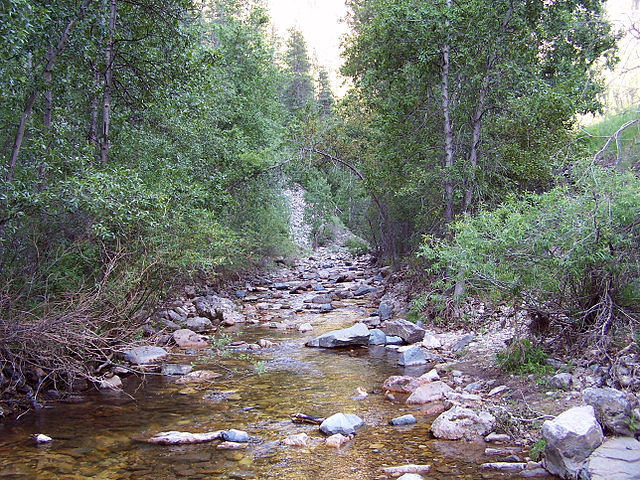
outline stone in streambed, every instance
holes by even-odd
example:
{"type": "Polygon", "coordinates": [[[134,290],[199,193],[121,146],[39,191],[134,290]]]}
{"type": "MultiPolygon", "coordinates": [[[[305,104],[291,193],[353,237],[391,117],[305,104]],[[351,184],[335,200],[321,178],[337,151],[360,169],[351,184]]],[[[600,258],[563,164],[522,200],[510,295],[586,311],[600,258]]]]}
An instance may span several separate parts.
{"type": "Polygon", "coordinates": [[[423,473],[428,473],[431,467],[430,465],[425,465],[409,464],[407,465],[395,466],[382,468],[382,470],[385,474],[389,476],[408,475],[413,475],[423,473]]]}
{"type": "Polygon", "coordinates": [[[393,426],[401,426],[412,425],[417,423],[416,419],[413,415],[409,414],[408,414],[398,417],[397,417],[389,421],[389,424],[393,426]]]}
{"type": "Polygon", "coordinates": [[[169,355],[167,351],[161,347],[151,346],[140,346],[124,351],[123,354],[125,360],[133,364],[140,365],[152,363],[164,359],[169,355]]]}
{"type": "Polygon", "coordinates": [[[291,435],[287,437],[283,440],[283,444],[288,446],[303,447],[307,447],[310,437],[305,433],[301,433],[299,434],[291,435]]]}
{"type": "Polygon", "coordinates": [[[423,352],[420,347],[412,347],[407,350],[402,352],[398,360],[398,365],[405,366],[422,365],[428,363],[423,352]]]}
{"type": "Polygon", "coordinates": [[[389,345],[401,345],[405,342],[404,341],[401,337],[397,336],[391,336],[387,335],[386,338],[386,344],[389,345]]]}
{"type": "Polygon", "coordinates": [[[369,340],[369,335],[370,335],[368,327],[362,323],[357,323],[351,327],[344,329],[331,331],[313,339],[307,342],[306,346],[311,347],[334,348],[355,345],[367,345],[369,340]]]}
{"type": "Polygon", "coordinates": [[[203,433],[195,433],[175,431],[164,431],[166,432],[161,432],[146,440],[147,443],[163,445],[191,444],[209,442],[221,438],[222,431],[218,431],[203,433]]]}
{"type": "Polygon", "coordinates": [[[168,376],[179,375],[185,375],[191,373],[193,368],[191,365],[177,364],[166,364],[161,367],[161,371],[162,375],[168,376]]]}
{"type": "Polygon", "coordinates": [[[452,440],[458,440],[464,438],[471,438],[485,435],[490,432],[495,424],[495,418],[487,412],[476,412],[468,408],[456,406],[443,413],[435,419],[431,427],[432,434],[437,438],[452,440]]]}
{"type": "Polygon", "coordinates": [[[191,348],[195,349],[204,348],[208,346],[208,341],[207,343],[206,338],[189,329],[178,329],[173,334],[173,339],[180,349],[187,349],[191,348]]]}
{"type": "Polygon", "coordinates": [[[249,442],[250,438],[247,432],[239,430],[234,429],[230,429],[222,432],[220,438],[226,442],[243,443],[249,442]]]}
{"type": "Polygon", "coordinates": [[[326,447],[333,448],[337,449],[341,447],[350,441],[351,441],[352,437],[350,435],[346,436],[338,433],[330,436],[325,441],[326,447]]]}
{"type": "Polygon", "coordinates": [[[364,425],[363,419],[354,414],[337,413],[325,419],[320,426],[320,431],[326,435],[331,435],[338,434],[347,435],[354,434],[356,430],[364,425]]]}
{"type": "Polygon", "coordinates": [[[377,329],[373,329],[370,331],[369,344],[372,345],[385,345],[387,337],[385,333],[381,330],[377,329]]]}
{"type": "Polygon", "coordinates": [[[407,405],[420,405],[444,399],[446,394],[453,391],[452,387],[441,381],[436,381],[421,385],[413,391],[406,401],[407,405]]]}

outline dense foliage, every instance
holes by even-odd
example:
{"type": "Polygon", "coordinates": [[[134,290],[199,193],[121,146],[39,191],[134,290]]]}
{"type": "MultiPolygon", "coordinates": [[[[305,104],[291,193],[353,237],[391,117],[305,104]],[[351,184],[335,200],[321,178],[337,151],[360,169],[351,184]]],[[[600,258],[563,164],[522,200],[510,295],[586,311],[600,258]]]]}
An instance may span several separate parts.
{"type": "Polygon", "coordinates": [[[422,2],[411,0],[364,0],[351,2],[353,32],[346,45],[344,72],[352,78],[355,86],[344,108],[348,125],[344,135],[360,138],[357,150],[351,152],[366,178],[367,190],[376,195],[381,205],[378,213],[385,240],[380,246],[390,254],[412,252],[423,233],[444,233],[452,219],[465,212],[475,212],[484,205],[498,205],[510,192],[541,191],[552,186],[552,170],[561,162],[555,156],[569,140],[576,113],[598,110],[597,95],[603,88],[597,71],[611,59],[614,42],[609,25],[602,18],[602,1],[566,1],[488,2],[480,0],[422,2]]]}
{"type": "Polygon", "coordinates": [[[225,271],[244,268],[290,249],[286,208],[279,194],[281,188],[277,169],[268,169],[283,160],[283,130],[287,113],[278,96],[283,77],[269,34],[268,16],[252,2],[228,1],[197,3],[185,0],[131,2],[127,0],[48,2],[12,0],[1,6],[0,128],[2,165],[0,195],[0,356],[3,372],[20,383],[36,364],[61,388],[79,375],[94,378],[96,365],[108,365],[113,349],[137,335],[136,323],[147,317],[136,313],[158,301],[169,288],[193,273],[211,281],[225,271]]]}

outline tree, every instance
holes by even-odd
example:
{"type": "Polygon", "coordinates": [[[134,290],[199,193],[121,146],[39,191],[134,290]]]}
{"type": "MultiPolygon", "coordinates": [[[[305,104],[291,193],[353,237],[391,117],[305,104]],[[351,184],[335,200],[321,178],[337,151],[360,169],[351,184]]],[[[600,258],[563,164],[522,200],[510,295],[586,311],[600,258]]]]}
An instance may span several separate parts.
{"type": "Polygon", "coordinates": [[[355,85],[354,103],[366,112],[368,135],[374,136],[362,153],[363,169],[393,209],[416,220],[408,228],[414,246],[421,232],[434,229],[443,232],[454,217],[464,212],[474,212],[484,203],[497,204],[506,192],[543,189],[550,185],[552,164],[548,152],[558,151],[557,144],[567,140],[576,113],[598,110],[597,94],[602,89],[597,70],[610,58],[614,43],[609,26],[602,18],[602,1],[525,2],[472,0],[457,2],[420,2],[412,0],[364,0],[351,3],[353,33],[347,43],[344,73],[352,77],[355,85]]]}
{"type": "Polygon", "coordinates": [[[284,56],[284,60],[286,68],[286,76],[283,94],[283,102],[291,114],[295,115],[299,113],[309,106],[314,104],[314,92],[311,72],[311,64],[308,56],[306,43],[303,34],[298,30],[294,28],[289,30],[289,37],[287,41],[287,48],[284,56]]]}

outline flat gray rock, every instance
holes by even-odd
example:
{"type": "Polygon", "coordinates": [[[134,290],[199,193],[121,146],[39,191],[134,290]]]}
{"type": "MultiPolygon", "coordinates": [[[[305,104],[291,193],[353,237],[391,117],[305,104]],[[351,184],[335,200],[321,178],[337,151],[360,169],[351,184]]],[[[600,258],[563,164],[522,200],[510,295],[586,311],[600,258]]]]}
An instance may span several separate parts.
{"type": "Polygon", "coordinates": [[[247,432],[239,430],[234,429],[230,429],[222,432],[220,438],[224,441],[239,443],[244,443],[249,442],[250,438],[247,432]]]}
{"type": "Polygon", "coordinates": [[[344,329],[331,331],[326,333],[307,342],[306,346],[310,347],[335,348],[356,345],[368,345],[370,333],[367,326],[362,323],[357,323],[351,327],[344,329]]]}
{"type": "Polygon", "coordinates": [[[591,454],[587,461],[585,470],[590,480],[636,480],[640,479],[640,442],[631,437],[615,437],[606,441],[591,454]]]}
{"type": "Polygon", "coordinates": [[[185,375],[192,372],[193,368],[191,365],[177,364],[166,364],[161,366],[161,371],[162,375],[168,376],[179,375],[185,375]]]}
{"type": "Polygon", "coordinates": [[[326,435],[331,435],[338,434],[347,435],[354,434],[356,430],[364,425],[363,419],[354,414],[337,413],[325,419],[320,426],[320,431],[326,435]]]}
{"type": "Polygon", "coordinates": [[[422,365],[427,363],[425,356],[421,348],[416,346],[417,347],[412,347],[405,351],[401,353],[398,362],[399,365],[404,366],[422,365]]]}
{"type": "Polygon", "coordinates": [[[466,334],[458,340],[458,342],[453,346],[452,350],[453,354],[458,352],[467,346],[473,339],[474,338],[474,334],[466,334]]]}
{"type": "Polygon", "coordinates": [[[124,351],[123,354],[125,360],[133,364],[139,365],[152,363],[166,358],[169,354],[165,349],[155,346],[140,346],[124,351]]]}

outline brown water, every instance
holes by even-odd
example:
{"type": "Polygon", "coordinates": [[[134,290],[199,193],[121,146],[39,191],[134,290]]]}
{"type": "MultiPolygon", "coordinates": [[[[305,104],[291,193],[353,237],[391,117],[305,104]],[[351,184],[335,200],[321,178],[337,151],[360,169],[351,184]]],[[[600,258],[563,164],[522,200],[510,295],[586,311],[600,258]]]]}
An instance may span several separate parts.
{"type": "MultiPolygon", "coordinates": [[[[381,347],[334,351],[304,348],[303,344],[308,335],[270,330],[259,327],[247,327],[237,333],[237,338],[251,342],[264,337],[277,343],[273,348],[245,353],[245,359],[233,354],[225,358],[177,356],[174,360],[218,371],[223,375],[215,385],[204,388],[174,384],[175,379],[151,375],[142,383],[134,377],[125,380],[128,395],[112,392],[88,395],[83,403],[61,405],[24,416],[19,420],[0,427],[0,478],[51,479],[248,479],[382,479],[380,467],[410,463],[433,465],[428,479],[520,478],[512,475],[481,471],[478,465],[487,461],[496,461],[483,456],[484,443],[438,441],[430,438],[428,432],[433,417],[418,416],[419,412],[400,403],[390,403],[378,392],[362,400],[350,399],[357,386],[375,392],[389,374],[421,374],[421,370],[406,371],[396,365],[396,353],[381,347]],[[216,443],[167,447],[147,444],[133,439],[168,430],[203,432],[227,428],[244,430],[257,439],[246,450],[224,451],[216,449],[216,443]],[[335,450],[326,447],[316,426],[293,424],[288,417],[297,412],[324,417],[339,412],[358,414],[367,424],[347,447],[335,450]],[[314,440],[308,448],[285,447],[279,442],[287,436],[305,431],[314,440]],[[386,424],[391,418],[413,412],[418,419],[418,424],[410,427],[392,427],[386,424]],[[33,433],[44,433],[54,438],[53,443],[38,447],[27,438],[33,433]],[[256,361],[262,362],[264,372],[258,375],[249,373],[256,361]]],[[[355,306],[327,315],[309,315],[304,320],[314,323],[314,335],[330,329],[350,324],[362,313],[355,306]]]]}

